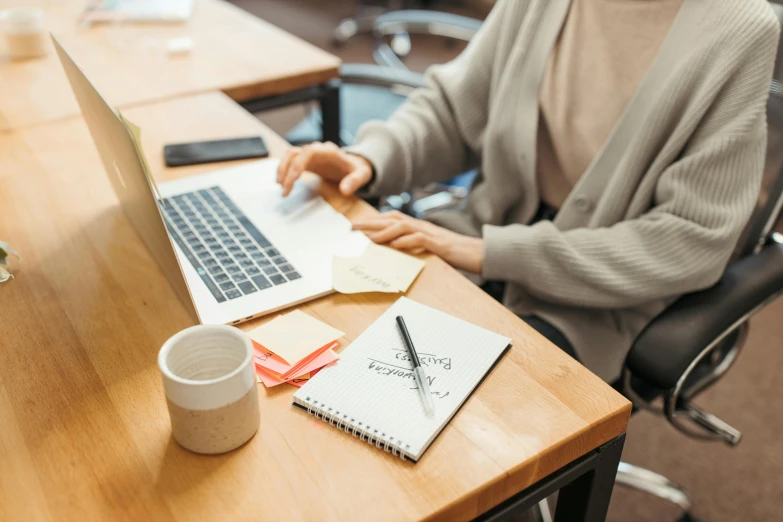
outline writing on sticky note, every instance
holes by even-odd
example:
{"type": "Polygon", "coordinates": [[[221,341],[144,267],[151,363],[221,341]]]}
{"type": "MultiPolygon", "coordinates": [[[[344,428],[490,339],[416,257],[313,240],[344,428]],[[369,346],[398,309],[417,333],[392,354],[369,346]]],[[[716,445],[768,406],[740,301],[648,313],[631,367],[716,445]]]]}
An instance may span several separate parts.
{"type": "Polygon", "coordinates": [[[309,373],[295,378],[289,381],[292,384],[298,387],[302,386],[311,378],[311,374],[309,373]]]}
{"type": "Polygon", "coordinates": [[[333,260],[333,286],[336,291],[346,294],[373,292],[395,293],[406,292],[423,268],[426,263],[414,257],[384,246],[369,243],[363,253],[357,257],[343,257],[335,256],[333,260]]]}
{"type": "Polygon", "coordinates": [[[306,383],[311,378],[312,374],[308,373],[286,380],[275,376],[267,372],[262,367],[256,367],[256,376],[257,382],[261,382],[268,388],[274,387],[284,383],[288,383],[300,387],[306,383]]]}
{"type": "Polygon", "coordinates": [[[349,294],[369,292],[399,293],[399,287],[385,274],[380,274],[367,265],[362,258],[345,258],[335,257],[333,261],[333,286],[336,291],[345,294],[349,294]]]}
{"type": "Polygon", "coordinates": [[[257,328],[248,332],[248,336],[255,342],[271,352],[280,359],[291,366],[296,366],[299,362],[318,351],[324,348],[338,338],[342,337],[344,333],[296,309],[296,311],[280,316],[257,328]]]}

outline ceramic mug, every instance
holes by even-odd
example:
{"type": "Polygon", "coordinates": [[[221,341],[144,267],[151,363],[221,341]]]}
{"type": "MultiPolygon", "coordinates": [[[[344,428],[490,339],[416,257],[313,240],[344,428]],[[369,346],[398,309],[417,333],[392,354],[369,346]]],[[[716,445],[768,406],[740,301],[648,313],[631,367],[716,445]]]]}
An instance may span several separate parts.
{"type": "Polygon", "coordinates": [[[17,7],[0,11],[0,31],[6,38],[8,54],[12,60],[19,60],[40,57],[47,53],[47,38],[44,20],[44,12],[41,8],[25,7],[17,7]]]}
{"type": "Polygon", "coordinates": [[[223,453],[237,448],[252,438],[259,426],[260,415],[251,340],[244,332],[231,326],[221,325],[198,325],[184,330],[169,338],[159,352],[158,361],[171,420],[172,436],[184,448],[198,453],[209,454],[223,453]]]}

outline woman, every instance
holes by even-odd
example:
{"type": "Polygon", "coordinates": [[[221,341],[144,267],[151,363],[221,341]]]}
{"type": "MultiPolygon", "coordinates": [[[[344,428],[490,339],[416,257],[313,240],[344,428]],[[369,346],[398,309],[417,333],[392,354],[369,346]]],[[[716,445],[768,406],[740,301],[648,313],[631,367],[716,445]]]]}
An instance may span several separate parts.
{"type": "Polygon", "coordinates": [[[719,279],[758,197],[766,144],[765,106],[780,26],[765,0],[500,0],[472,42],[456,60],[428,71],[428,87],[415,92],[387,123],[371,122],[361,128],[355,144],[344,151],[331,144],[316,144],[289,152],[279,167],[278,178],[286,194],[304,169],[338,183],[342,193],[349,196],[361,188],[375,194],[390,194],[450,178],[479,165],[481,173],[464,210],[439,213],[426,222],[393,213],[353,225],[374,241],[412,252],[432,251],[460,270],[481,276],[483,280],[505,282],[502,302],[608,382],[617,378],[633,340],[647,323],[678,296],[711,286],[719,279]]]}

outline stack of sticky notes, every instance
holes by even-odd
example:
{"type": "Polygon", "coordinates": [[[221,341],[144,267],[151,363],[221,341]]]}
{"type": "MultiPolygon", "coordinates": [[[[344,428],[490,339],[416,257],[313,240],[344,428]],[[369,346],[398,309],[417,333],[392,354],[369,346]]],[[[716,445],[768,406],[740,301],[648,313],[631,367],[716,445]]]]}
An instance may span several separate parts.
{"type": "Polygon", "coordinates": [[[344,333],[300,311],[296,310],[287,314],[279,316],[265,324],[248,332],[254,346],[254,356],[256,367],[257,380],[269,388],[285,382],[301,387],[323,367],[336,361],[338,357],[334,350],[339,345],[338,340],[344,333]]]}

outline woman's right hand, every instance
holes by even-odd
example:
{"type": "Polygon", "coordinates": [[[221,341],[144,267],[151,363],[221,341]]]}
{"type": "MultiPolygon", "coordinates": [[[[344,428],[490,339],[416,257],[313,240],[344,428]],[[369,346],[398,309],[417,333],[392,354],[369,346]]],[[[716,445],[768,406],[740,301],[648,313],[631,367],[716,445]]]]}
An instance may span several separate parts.
{"type": "Polygon", "coordinates": [[[368,160],[360,156],[347,153],[333,143],[320,143],[316,142],[302,147],[293,147],[287,151],[278,168],[277,181],[282,187],[284,197],[290,193],[295,182],[305,170],[315,173],[326,180],[338,184],[340,193],[346,196],[353,195],[357,190],[370,182],[372,178],[373,167],[368,160]]]}

